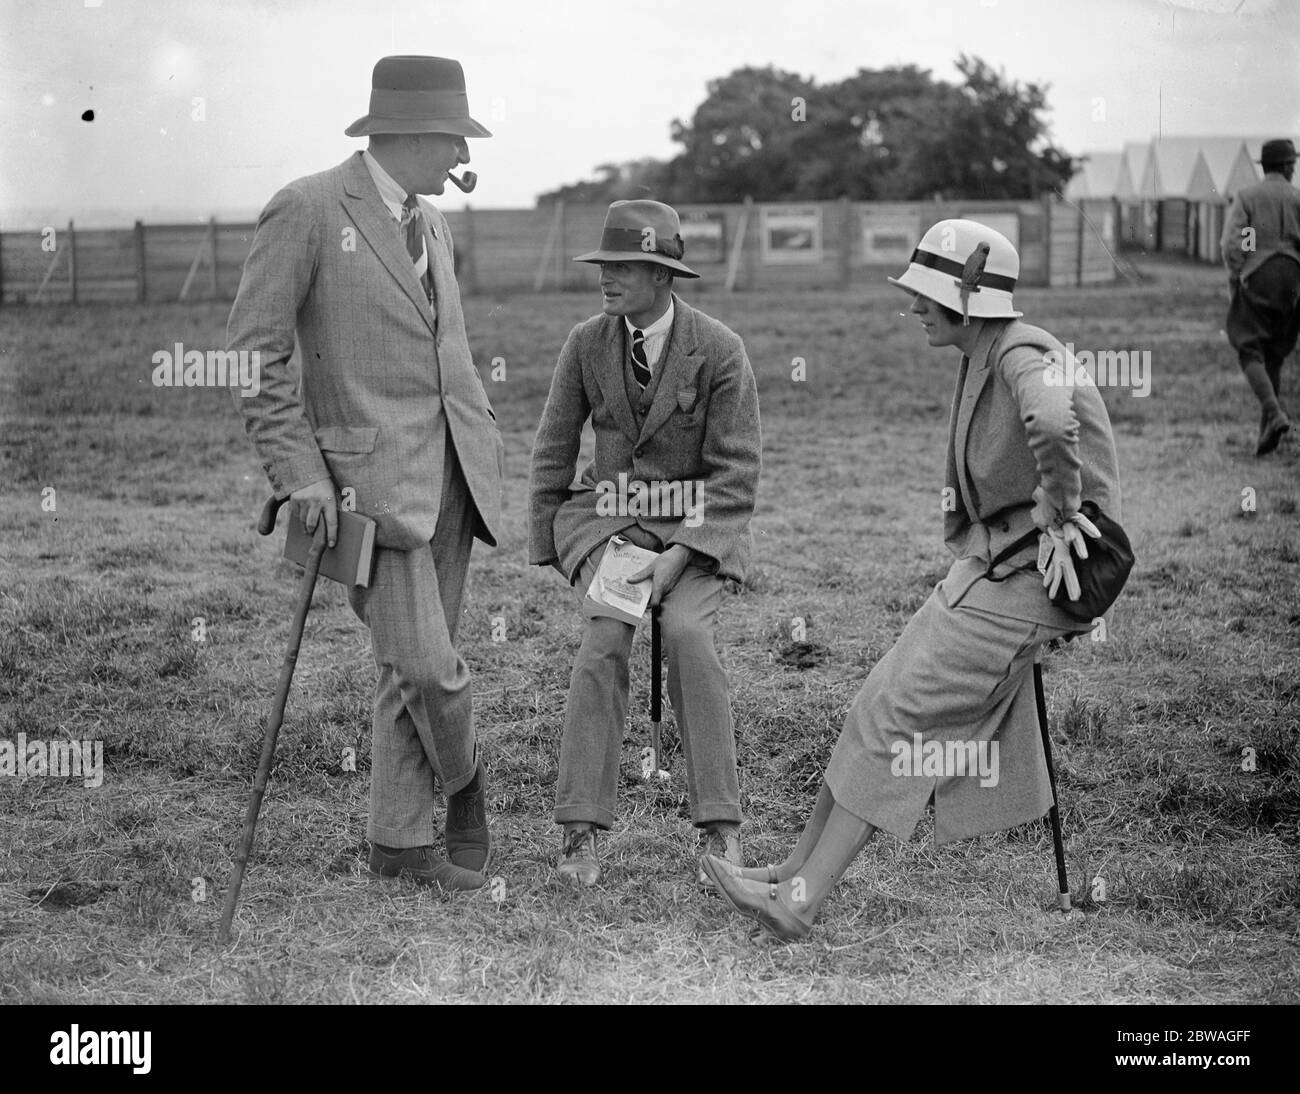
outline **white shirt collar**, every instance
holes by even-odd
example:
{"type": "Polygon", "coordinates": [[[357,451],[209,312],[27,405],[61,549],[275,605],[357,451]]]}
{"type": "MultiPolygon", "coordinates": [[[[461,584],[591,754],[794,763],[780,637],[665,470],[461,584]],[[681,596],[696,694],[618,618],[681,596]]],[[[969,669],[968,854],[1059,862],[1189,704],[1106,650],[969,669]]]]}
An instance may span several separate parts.
{"type": "Polygon", "coordinates": [[[629,335],[640,329],[648,341],[654,338],[666,335],[672,326],[675,310],[673,301],[670,295],[668,307],[662,316],[647,327],[638,329],[625,315],[625,321],[629,335]]]}
{"type": "Polygon", "coordinates": [[[362,153],[362,158],[386,206],[394,217],[400,221],[402,217],[403,206],[407,196],[406,192],[386,171],[369,151],[365,149],[362,153]]]}

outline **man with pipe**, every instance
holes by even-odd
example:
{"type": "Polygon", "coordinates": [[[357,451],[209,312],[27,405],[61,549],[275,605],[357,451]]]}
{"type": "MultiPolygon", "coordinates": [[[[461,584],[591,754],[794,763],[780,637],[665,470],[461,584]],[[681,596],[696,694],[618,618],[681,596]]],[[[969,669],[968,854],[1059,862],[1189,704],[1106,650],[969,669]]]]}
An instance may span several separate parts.
{"type": "Polygon", "coordinates": [[[374,575],[369,587],[350,590],[352,609],[369,627],[379,675],[374,702],[369,826],[370,871],[458,891],[481,887],[491,848],[485,813],[486,778],[473,727],[470,674],[454,643],[473,539],[495,546],[499,525],[503,446],[491,406],[469,353],[447,222],[420,194],[442,194],[447,178],[466,188],[449,170],[470,160],[466,138],[491,135],[470,116],[461,65],[450,58],[399,56],[382,58],[374,68],[369,112],[346,129],[347,136],[369,136],[369,147],[331,169],[290,183],[272,198],[259,219],[228,326],[228,348],[261,352],[260,394],[236,401],[276,495],[292,499],[294,515],[311,531],[322,518],[332,547],[342,498],[377,522],[374,575]],[[445,861],[435,848],[435,782],[447,796],[445,861]],[[300,349],[300,378],[290,366],[296,338],[300,349]]]}
{"type": "MultiPolygon", "coordinates": [[[[650,604],[659,607],[669,693],[682,741],[692,821],[704,834],[704,851],[740,865],[740,807],[733,726],[726,677],[714,644],[714,625],[726,578],[745,579],[752,549],[751,522],[760,470],[761,442],[756,382],[741,339],[722,324],[683,302],[673,291],[674,277],[698,277],[685,263],[678,213],[663,203],[640,199],[611,204],[598,249],[574,260],[599,264],[602,313],[574,327],[561,351],[535,442],[530,479],[529,553],[532,564],[556,566],[583,600],[610,539],[617,535],[658,553],[657,560],[629,579],[652,582],[650,604]],[[582,429],[589,418],[595,434],[594,460],[574,482],[582,429]]],[[[632,624],[600,614],[584,601],[585,627],[572,674],[561,746],[554,820],[565,827],[559,874],[577,885],[594,885],[601,874],[595,831],[612,826],[629,691],[628,663],[634,632],[632,624]]]]}

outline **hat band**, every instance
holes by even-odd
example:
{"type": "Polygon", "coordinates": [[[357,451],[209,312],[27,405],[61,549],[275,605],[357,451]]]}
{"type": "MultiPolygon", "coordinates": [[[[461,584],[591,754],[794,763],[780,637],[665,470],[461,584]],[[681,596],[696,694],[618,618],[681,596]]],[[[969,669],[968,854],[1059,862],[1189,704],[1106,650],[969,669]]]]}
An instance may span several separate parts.
{"type": "Polygon", "coordinates": [[[395,119],[414,120],[432,118],[468,118],[468,101],[466,92],[448,91],[376,89],[371,91],[369,113],[373,116],[395,119]]]}
{"type": "MultiPolygon", "coordinates": [[[[911,263],[925,267],[932,268],[960,279],[964,272],[964,264],[917,248],[910,259],[911,263]]],[[[979,276],[978,286],[1012,293],[1018,279],[985,271],[979,276]]]]}
{"type": "Polygon", "coordinates": [[[670,238],[656,232],[649,226],[645,229],[604,227],[599,249],[603,251],[657,253],[676,260],[681,260],[684,254],[684,242],[680,236],[675,234],[670,238]],[[652,232],[655,246],[652,250],[647,250],[642,243],[647,239],[646,231],[652,232]]]}

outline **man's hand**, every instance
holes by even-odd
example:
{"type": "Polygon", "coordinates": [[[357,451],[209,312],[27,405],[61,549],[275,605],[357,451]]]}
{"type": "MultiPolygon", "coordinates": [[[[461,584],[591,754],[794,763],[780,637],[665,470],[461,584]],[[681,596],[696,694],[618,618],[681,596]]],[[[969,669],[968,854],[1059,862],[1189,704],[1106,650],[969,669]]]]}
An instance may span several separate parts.
{"type": "Polygon", "coordinates": [[[675,544],[658,555],[654,562],[628,578],[629,582],[639,583],[647,579],[652,579],[652,589],[649,603],[651,607],[658,607],[663,597],[669,593],[677,582],[693,554],[691,549],[679,544],[675,544]]]}
{"type": "Polygon", "coordinates": [[[299,516],[306,531],[310,534],[314,532],[321,514],[325,515],[327,544],[330,549],[336,545],[337,531],[337,510],[334,484],[331,479],[327,478],[312,483],[295,491],[290,494],[293,514],[299,516]]]}

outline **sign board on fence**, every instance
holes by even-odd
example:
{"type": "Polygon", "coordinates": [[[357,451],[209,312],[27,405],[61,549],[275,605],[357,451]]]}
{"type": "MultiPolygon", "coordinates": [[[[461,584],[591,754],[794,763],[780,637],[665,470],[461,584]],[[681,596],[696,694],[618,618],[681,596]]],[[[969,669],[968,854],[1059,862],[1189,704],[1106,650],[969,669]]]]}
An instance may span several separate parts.
{"type": "Polygon", "coordinates": [[[761,256],[764,263],[820,263],[822,259],[822,233],[821,210],[818,206],[802,207],[763,207],[761,211],[761,256]]]}
{"type": "Polygon", "coordinates": [[[681,221],[681,235],[685,244],[684,260],[688,266],[694,263],[719,263],[724,261],[726,256],[725,239],[725,215],[721,212],[701,212],[683,213],[681,221]]]}
{"type": "Polygon", "coordinates": [[[919,219],[917,213],[878,211],[862,208],[860,215],[863,263],[895,266],[907,264],[919,239],[919,219]]]}
{"type": "Polygon", "coordinates": [[[962,218],[972,220],[991,228],[1006,237],[1013,247],[1019,249],[1019,214],[1013,211],[999,212],[976,211],[971,213],[963,212],[958,215],[962,218]]]}

